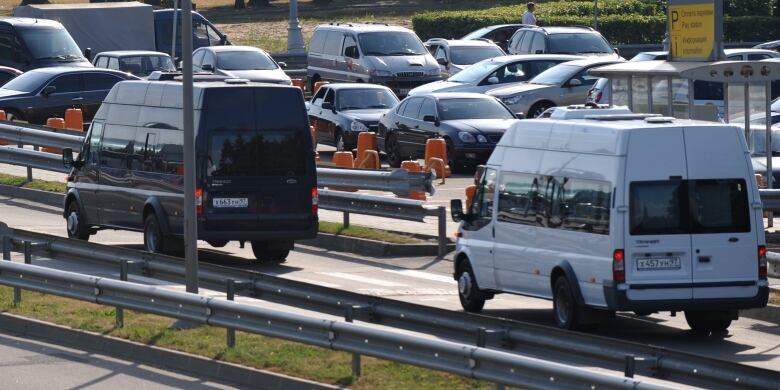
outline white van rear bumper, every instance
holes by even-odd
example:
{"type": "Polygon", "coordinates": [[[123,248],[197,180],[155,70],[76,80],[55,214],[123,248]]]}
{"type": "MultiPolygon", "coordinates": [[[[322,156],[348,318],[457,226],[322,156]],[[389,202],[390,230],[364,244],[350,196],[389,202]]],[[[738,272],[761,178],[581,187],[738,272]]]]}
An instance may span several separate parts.
{"type": "MultiPolygon", "coordinates": [[[[673,311],[696,310],[733,310],[765,307],[768,301],[769,289],[767,280],[751,281],[728,283],[724,283],[722,287],[737,286],[758,286],[758,292],[754,297],[740,298],[693,299],[675,300],[632,300],[628,298],[628,290],[633,287],[629,285],[616,285],[610,281],[605,281],[603,287],[606,302],[609,310],[620,311],[673,311]]],[[[634,288],[642,289],[653,288],[677,288],[681,286],[657,286],[635,285],[634,288]]],[[[686,286],[690,288],[701,287],[713,287],[711,286],[698,286],[691,284],[686,286]]]]}

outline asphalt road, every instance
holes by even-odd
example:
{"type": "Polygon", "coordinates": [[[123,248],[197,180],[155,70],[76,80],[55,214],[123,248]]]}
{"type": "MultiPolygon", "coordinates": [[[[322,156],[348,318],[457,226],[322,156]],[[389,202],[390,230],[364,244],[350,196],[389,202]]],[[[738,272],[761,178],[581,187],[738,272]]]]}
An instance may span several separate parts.
{"type": "MultiPolygon", "coordinates": [[[[255,270],[300,281],[453,310],[460,310],[455,282],[451,277],[452,262],[450,258],[438,259],[430,257],[402,258],[373,258],[345,253],[335,253],[311,247],[298,246],[283,266],[253,262],[250,248],[240,249],[236,243],[217,250],[201,242],[201,261],[212,261],[224,254],[231,254],[239,257],[222,264],[255,270]]],[[[728,334],[712,336],[698,336],[689,331],[682,314],[672,318],[668,312],[644,317],[621,315],[602,324],[594,332],[600,335],[662,346],[780,371],[780,324],[751,319],[743,317],[732,324],[728,334]]],[[[58,209],[19,200],[0,198],[0,220],[12,227],[65,236],[64,222],[58,209]]],[[[500,295],[486,305],[486,314],[548,325],[552,325],[551,303],[545,300],[507,295],[500,295]]],[[[91,241],[108,244],[140,244],[143,237],[138,233],[107,231],[98,233],[91,241]]],[[[94,272],[88,266],[58,264],[50,265],[75,271],[94,272]]],[[[182,286],[167,284],[169,288],[183,290],[182,286]]],[[[150,282],[135,278],[137,282],[150,282]]]]}

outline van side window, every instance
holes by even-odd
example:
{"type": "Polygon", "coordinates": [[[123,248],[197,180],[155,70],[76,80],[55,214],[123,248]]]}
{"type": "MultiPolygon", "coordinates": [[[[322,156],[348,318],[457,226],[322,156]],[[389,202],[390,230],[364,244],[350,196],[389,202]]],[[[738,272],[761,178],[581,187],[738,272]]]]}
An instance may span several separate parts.
{"type": "Polygon", "coordinates": [[[326,40],[324,45],[323,54],[336,56],[340,55],[343,37],[343,35],[341,32],[333,31],[328,32],[326,40]]]}
{"type": "Polygon", "coordinates": [[[103,131],[103,123],[93,121],[90,132],[89,144],[87,146],[87,150],[81,152],[84,153],[83,161],[89,163],[97,163],[100,149],[100,144],[102,139],[103,131]]]}
{"type": "Polygon", "coordinates": [[[105,68],[107,67],[108,63],[108,57],[104,56],[100,56],[96,62],[96,67],[105,68]]]}
{"type": "Polygon", "coordinates": [[[482,220],[488,220],[492,219],[494,198],[495,192],[497,171],[488,167],[484,173],[473,202],[471,213],[482,220]]]}
{"type": "Polygon", "coordinates": [[[322,53],[324,48],[325,39],[328,31],[322,30],[315,31],[311,41],[309,49],[309,53],[322,53]]]}
{"type": "Polygon", "coordinates": [[[577,179],[567,179],[562,188],[559,212],[562,218],[561,227],[565,230],[581,231],[609,235],[609,226],[611,195],[610,183],[601,181],[577,179]]]}
{"type": "Polygon", "coordinates": [[[113,57],[111,57],[108,62],[108,66],[107,67],[108,69],[119,70],[119,61],[117,58],[113,57]]]}
{"type": "Polygon", "coordinates": [[[133,145],[135,137],[135,129],[132,127],[108,124],[105,128],[101,151],[101,164],[102,168],[111,169],[130,169],[130,157],[133,152],[133,145]]]}
{"type": "Polygon", "coordinates": [[[504,172],[501,178],[499,188],[498,212],[497,219],[503,222],[524,224],[527,225],[537,225],[537,211],[540,202],[539,185],[541,178],[537,175],[504,172]]]}
{"type": "Polygon", "coordinates": [[[155,150],[157,145],[156,140],[156,130],[142,128],[137,130],[134,146],[134,151],[131,165],[133,170],[151,172],[156,172],[154,161],[156,157],[155,150]]]}
{"type": "Polygon", "coordinates": [[[179,130],[173,130],[159,129],[157,136],[157,144],[154,150],[153,164],[155,172],[177,175],[183,175],[183,132],[179,130]]]}

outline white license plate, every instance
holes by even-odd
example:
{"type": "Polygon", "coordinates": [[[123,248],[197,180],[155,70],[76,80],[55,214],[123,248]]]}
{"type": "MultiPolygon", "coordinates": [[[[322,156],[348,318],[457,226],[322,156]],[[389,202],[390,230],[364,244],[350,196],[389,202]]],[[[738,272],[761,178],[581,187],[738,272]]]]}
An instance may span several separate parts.
{"type": "Polygon", "coordinates": [[[399,89],[399,95],[408,95],[408,94],[410,90],[411,89],[399,89]]]}
{"type": "Polygon", "coordinates": [[[248,198],[213,198],[213,206],[216,208],[244,208],[248,207],[248,198]]]}
{"type": "Polygon", "coordinates": [[[663,258],[640,258],[636,260],[637,270],[672,270],[681,268],[681,261],[679,257],[665,257],[663,258]]]}

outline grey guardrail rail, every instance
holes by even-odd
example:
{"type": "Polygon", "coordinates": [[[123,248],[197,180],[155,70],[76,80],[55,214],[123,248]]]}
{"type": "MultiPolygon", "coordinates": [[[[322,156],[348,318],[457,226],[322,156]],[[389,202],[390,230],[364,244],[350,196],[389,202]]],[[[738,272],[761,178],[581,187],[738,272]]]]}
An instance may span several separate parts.
{"type": "Polygon", "coordinates": [[[411,191],[425,192],[432,195],[436,192],[433,183],[437,175],[433,172],[410,172],[404,169],[398,169],[391,171],[331,168],[317,168],[318,187],[341,188],[351,188],[389,192],[402,196],[408,196],[411,191]]]}
{"type": "MultiPolygon", "coordinates": [[[[499,318],[425,306],[306,283],[244,269],[238,269],[206,262],[202,255],[198,279],[204,288],[225,291],[230,281],[242,286],[241,293],[246,296],[257,297],[267,301],[338,316],[351,315],[353,319],[432,335],[464,343],[476,343],[488,348],[521,352],[527,355],[569,363],[586,361],[588,366],[620,371],[629,369],[628,360],[635,363],[632,367],[637,375],[658,376],[668,381],[707,388],[730,389],[777,389],[778,372],[651,345],[562,330],[558,328],[499,318]]],[[[22,251],[27,241],[36,255],[57,258],[64,261],[89,262],[119,269],[123,261],[131,264],[130,270],[148,277],[179,282],[184,280],[183,259],[118,247],[102,245],[8,227],[0,222],[0,234],[4,255],[12,249],[22,251]]],[[[221,263],[236,259],[231,256],[212,254],[221,263]]]]}
{"type": "Polygon", "coordinates": [[[57,172],[66,173],[70,171],[64,167],[61,156],[55,154],[25,149],[18,148],[14,146],[0,146],[0,163],[14,165],[31,167],[32,168],[57,172]]]}
{"type": "Polygon", "coordinates": [[[78,151],[82,145],[84,136],[74,134],[70,132],[57,131],[57,129],[42,128],[33,128],[10,124],[12,122],[0,122],[0,139],[11,142],[15,144],[31,145],[58,148],[60,149],[69,148],[78,151]]]}

